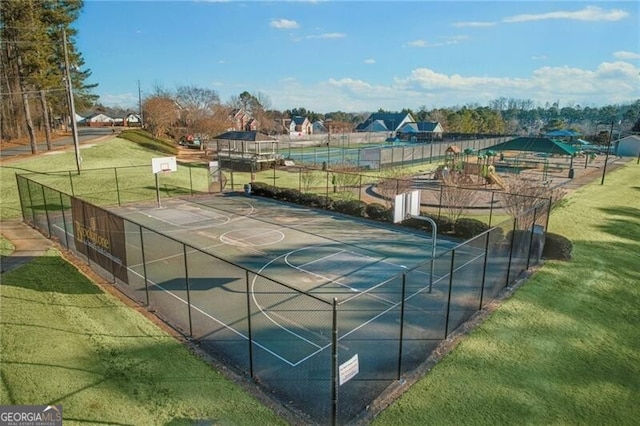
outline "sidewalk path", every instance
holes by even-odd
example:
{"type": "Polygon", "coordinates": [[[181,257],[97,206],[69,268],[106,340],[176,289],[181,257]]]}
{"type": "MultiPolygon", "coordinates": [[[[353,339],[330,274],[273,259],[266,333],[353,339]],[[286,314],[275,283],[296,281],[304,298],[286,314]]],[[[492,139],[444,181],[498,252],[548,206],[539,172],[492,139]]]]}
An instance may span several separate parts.
{"type": "Polygon", "coordinates": [[[15,251],[9,256],[2,256],[1,263],[1,273],[7,272],[25,264],[37,257],[44,256],[49,249],[54,247],[54,243],[43,235],[20,220],[16,219],[17,220],[5,221],[0,222],[0,232],[6,239],[10,240],[15,247],[15,251]]]}

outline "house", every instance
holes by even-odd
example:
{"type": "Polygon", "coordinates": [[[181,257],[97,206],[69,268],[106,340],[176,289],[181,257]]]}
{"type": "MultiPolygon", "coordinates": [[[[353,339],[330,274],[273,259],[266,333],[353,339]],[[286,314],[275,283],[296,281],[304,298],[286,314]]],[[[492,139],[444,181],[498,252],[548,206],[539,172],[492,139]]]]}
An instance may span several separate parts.
{"type": "Polygon", "coordinates": [[[435,139],[442,139],[443,129],[439,122],[428,122],[424,121],[422,122],[410,122],[404,124],[398,129],[397,134],[400,139],[415,141],[431,141],[435,139]]]}
{"type": "Polygon", "coordinates": [[[313,134],[313,127],[311,123],[308,118],[300,116],[295,116],[290,119],[284,119],[283,123],[288,132],[292,136],[301,136],[313,134]]]}
{"type": "Polygon", "coordinates": [[[126,127],[141,127],[142,125],[142,120],[140,115],[139,114],[131,113],[127,113],[124,118],[123,121],[123,125],[126,127]]]}
{"type": "Polygon", "coordinates": [[[325,124],[322,120],[318,120],[312,123],[312,133],[315,134],[325,134],[329,131],[325,124]]]}
{"type": "Polygon", "coordinates": [[[640,157],[640,135],[631,135],[618,140],[614,142],[616,147],[616,155],[623,157],[640,157]]]}
{"type": "Polygon", "coordinates": [[[78,121],[79,125],[94,127],[113,126],[115,123],[115,119],[103,113],[94,113],[78,121]]]}
{"type": "Polygon", "coordinates": [[[400,112],[402,113],[373,113],[362,123],[357,126],[355,130],[357,132],[385,132],[395,134],[405,123],[416,122],[411,115],[412,114],[400,112]]]}
{"type": "Polygon", "coordinates": [[[259,124],[259,122],[253,118],[243,108],[233,109],[230,114],[229,119],[231,123],[230,131],[257,131],[259,124]]]}

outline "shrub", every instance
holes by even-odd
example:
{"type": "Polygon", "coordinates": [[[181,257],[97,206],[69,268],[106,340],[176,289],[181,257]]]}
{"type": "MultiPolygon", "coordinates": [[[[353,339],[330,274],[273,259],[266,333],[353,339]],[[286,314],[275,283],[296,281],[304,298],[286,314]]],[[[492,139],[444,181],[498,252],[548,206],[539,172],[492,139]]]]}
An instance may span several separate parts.
{"type": "Polygon", "coordinates": [[[333,202],[333,210],[342,213],[348,214],[353,216],[362,217],[365,215],[366,203],[362,201],[356,200],[337,200],[333,202]]]}
{"type": "Polygon", "coordinates": [[[316,208],[320,208],[327,209],[331,206],[330,199],[324,196],[320,196],[315,194],[304,193],[299,196],[299,203],[305,206],[316,208]]]}
{"type": "Polygon", "coordinates": [[[447,217],[443,216],[439,218],[433,218],[436,223],[437,227],[437,230],[438,234],[448,234],[454,231],[454,222],[450,219],[447,217]]]}
{"type": "Polygon", "coordinates": [[[569,239],[561,235],[552,233],[547,233],[544,248],[542,254],[544,258],[560,260],[570,260],[572,257],[573,244],[569,239]]]}
{"type": "Polygon", "coordinates": [[[267,193],[271,194],[271,191],[268,191],[269,185],[266,184],[261,182],[254,182],[252,183],[251,184],[251,189],[253,194],[260,196],[267,196],[267,193]]]}
{"type": "Polygon", "coordinates": [[[465,239],[465,240],[470,239],[491,228],[485,223],[476,219],[468,218],[461,218],[456,220],[454,226],[454,234],[459,237],[465,239]]]}
{"type": "Polygon", "coordinates": [[[393,214],[392,210],[379,203],[371,203],[366,206],[365,211],[366,215],[370,218],[374,220],[386,221],[391,222],[393,218],[393,214]]]}
{"type": "Polygon", "coordinates": [[[294,203],[299,203],[301,195],[300,191],[296,189],[283,189],[279,194],[279,199],[289,202],[294,203]]]}

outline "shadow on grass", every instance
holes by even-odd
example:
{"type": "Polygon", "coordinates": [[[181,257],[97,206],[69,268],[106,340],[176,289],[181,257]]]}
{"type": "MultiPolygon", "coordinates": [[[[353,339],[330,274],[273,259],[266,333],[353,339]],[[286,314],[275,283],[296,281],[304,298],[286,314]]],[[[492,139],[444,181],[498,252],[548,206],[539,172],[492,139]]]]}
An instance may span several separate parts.
{"type": "Polygon", "coordinates": [[[2,285],[18,287],[26,289],[44,292],[51,292],[67,294],[102,294],[103,291],[82,275],[71,265],[62,258],[55,256],[42,256],[35,258],[31,261],[17,269],[7,272],[2,275],[2,285]]]}
{"type": "Polygon", "coordinates": [[[640,209],[631,207],[608,207],[599,209],[609,215],[606,221],[598,226],[600,230],[616,237],[634,241],[636,245],[640,245],[640,209]]]}

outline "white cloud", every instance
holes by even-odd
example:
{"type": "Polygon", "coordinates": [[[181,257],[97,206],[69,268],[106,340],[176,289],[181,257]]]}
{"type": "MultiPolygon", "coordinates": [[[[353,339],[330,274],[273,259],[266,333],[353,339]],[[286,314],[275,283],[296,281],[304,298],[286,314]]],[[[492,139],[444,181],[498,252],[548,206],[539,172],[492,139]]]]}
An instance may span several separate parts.
{"type": "Polygon", "coordinates": [[[465,27],[491,27],[496,25],[496,23],[494,22],[489,22],[471,21],[469,22],[458,22],[453,24],[454,27],[462,28],[465,27]]]}
{"type": "Polygon", "coordinates": [[[470,38],[467,36],[460,35],[458,36],[454,36],[443,39],[445,40],[435,42],[431,42],[424,40],[420,39],[411,41],[406,44],[410,47],[422,48],[426,48],[439,47],[453,45],[457,44],[462,41],[468,40],[470,38]]]}
{"type": "Polygon", "coordinates": [[[539,14],[524,14],[508,17],[503,19],[503,22],[510,23],[559,19],[583,21],[617,21],[625,18],[629,16],[628,12],[618,9],[604,10],[599,7],[593,6],[588,6],[583,9],[576,11],[558,11],[539,14]]]}
{"type": "Polygon", "coordinates": [[[310,35],[305,38],[312,39],[332,39],[345,38],[347,34],[341,33],[322,33],[324,34],[310,35]]]}
{"type": "Polygon", "coordinates": [[[364,63],[369,64],[374,64],[376,63],[375,59],[371,58],[369,58],[364,60],[364,63]]]}
{"type": "Polygon", "coordinates": [[[281,29],[295,29],[299,27],[298,23],[296,21],[285,19],[279,19],[275,20],[271,20],[269,25],[274,28],[281,29]]]}
{"type": "Polygon", "coordinates": [[[545,55],[538,55],[536,56],[532,56],[531,59],[534,60],[545,60],[549,58],[545,55]]]}
{"type": "Polygon", "coordinates": [[[617,59],[628,60],[640,59],[640,53],[635,52],[623,51],[616,51],[618,52],[614,52],[613,56],[617,59]]]}

